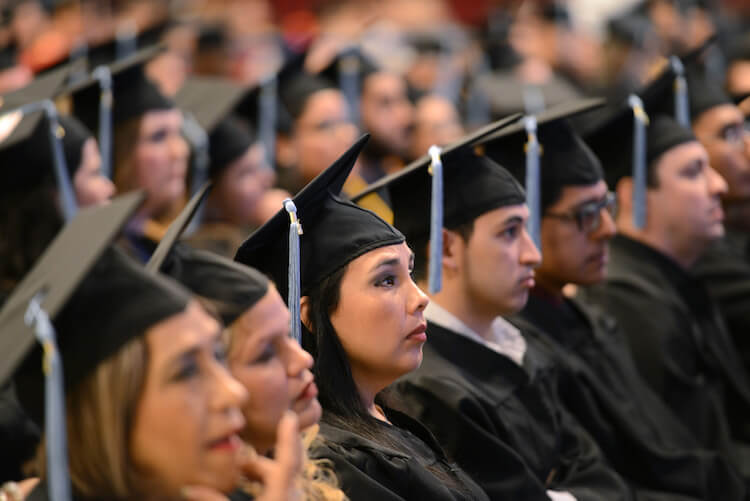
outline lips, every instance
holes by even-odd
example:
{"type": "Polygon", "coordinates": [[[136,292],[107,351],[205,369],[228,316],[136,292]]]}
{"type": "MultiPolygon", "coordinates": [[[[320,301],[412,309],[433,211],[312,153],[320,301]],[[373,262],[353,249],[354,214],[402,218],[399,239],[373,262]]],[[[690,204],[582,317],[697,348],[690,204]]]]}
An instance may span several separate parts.
{"type": "Polygon", "coordinates": [[[310,400],[314,398],[318,395],[318,389],[314,381],[310,381],[302,390],[297,397],[295,401],[306,400],[310,400]]]}
{"type": "Polygon", "coordinates": [[[239,450],[242,445],[242,440],[240,439],[238,434],[240,430],[236,430],[236,431],[211,441],[207,445],[208,449],[215,451],[226,451],[233,452],[239,450]]]}
{"type": "Polygon", "coordinates": [[[532,289],[535,285],[535,278],[534,280],[535,275],[533,271],[532,272],[523,276],[519,281],[519,282],[522,287],[532,289]]]}
{"type": "Polygon", "coordinates": [[[427,326],[425,322],[422,322],[412,331],[406,336],[406,340],[426,341],[426,328],[427,326]]]}

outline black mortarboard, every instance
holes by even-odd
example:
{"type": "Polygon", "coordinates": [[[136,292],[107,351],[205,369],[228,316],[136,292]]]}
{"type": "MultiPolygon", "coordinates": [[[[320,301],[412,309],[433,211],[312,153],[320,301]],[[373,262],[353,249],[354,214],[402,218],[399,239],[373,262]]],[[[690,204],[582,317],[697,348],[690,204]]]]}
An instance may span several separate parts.
{"type": "Polygon", "coordinates": [[[620,179],[632,175],[634,184],[633,194],[634,218],[635,225],[641,229],[645,224],[646,212],[646,190],[649,168],[658,157],[668,150],[683,143],[696,140],[691,130],[677,123],[673,117],[660,111],[665,97],[664,92],[654,92],[654,87],[649,86],[643,94],[643,99],[635,95],[631,95],[627,103],[622,103],[619,108],[610,111],[609,116],[599,123],[596,129],[584,136],[586,142],[598,156],[602,163],[608,185],[614,189],[620,179]]]}
{"type": "Polygon", "coordinates": [[[75,214],[77,206],[71,178],[79,165],[82,144],[89,136],[83,127],[76,120],[58,115],[52,100],[59,92],[67,75],[67,70],[62,68],[34,80],[27,86],[5,96],[0,112],[6,112],[0,119],[3,131],[0,141],[0,157],[3,166],[0,170],[0,193],[20,192],[38,186],[54,179],[57,185],[64,218],[69,221],[75,214]]]}
{"type": "Polygon", "coordinates": [[[440,241],[443,227],[453,228],[474,219],[484,213],[502,206],[525,202],[523,191],[505,171],[483,156],[474,153],[469,150],[484,138],[516,122],[520,115],[516,114],[488,125],[458,140],[442,149],[432,146],[430,152],[398,172],[385,177],[352,198],[356,201],[373,192],[387,186],[394,215],[394,226],[404,233],[411,245],[418,245],[430,239],[431,245],[429,289],[433,294],[441,289],[440,265],[442,248],[440,241]]]}
{"type": "MultiPolygon", "coordinates": [[[[110,204],[81,210],[77,215],[56,237],[26,276],[15,288],[0,310],[0,351],[4,354],[0,363],[0,382],[5,382],[36,344],[33,330],[25,321],[24,317],[30,301],[41,292],[41,307],[52,319],[60,312],[82,280],[131,215],[136,211],[143,199],[143,192],[133,192],[113,199],[110,204]]],[[[109,314],[111,304],[104,308],[94,308],[82,318],[80,322],[89,322],[86,318],[109,314]]],[[[104,331],[98,325],[90,334],[104,331]]]]}
{"type": "Polygon", "coordinates": [[[70,499],[70,483],[68,477],[64,390],[75,385],[134,336],[141,335],[146,328],[185,308],[188,297],[173,286],[148,277],[143,270],[109,245],[112,240],[143,200],[143,194],[138,192],[123,196],[104,206],[84,210],[61,231],[33,268],[15,289],[0,311],[1,340],[4,356],[0,365],[0,382],[13,374],[20,401],[30,418],[39,423],[44,423],[47,452],[48,488],[53,498],[70,499]]]}
{"type": "Polygon", "coordinates": [[[261,273],[247,266],[210,252],[195,249],[183,244],[177,244],[171,251],[160,271],[176,280],[189,289],[195,294],[209,301],[221,318],[225,326],[229,326],[240,316],[266,295],[270,281],[261,273]]]}
{"type": "Polygon", "coordinates": [[[690,71],[687,75],[687,79],[689,91],[690,116],[693,120],[697,119],[702,113],[717,106],[734,104],[732,100],[720,85],[715,82],[702,72],[698,71],[690,71]]]}
{"type": "MultiPolygon", "coordinates": [[[[542,152],[539,157],[540,163],[540,216],[544,212],[558,192],[560,186],[573,185],[591,185],[604,178],[600,162],[591,150],[575,132],[566,119],[600,107],[605,103],[600,99],[585,99],[570,102],[547,109],[536,115],[537,135],[542,152]]],[[[485,155],[491,158],[511,172],[522,185],[526,186],[527,174],[526,146],[528,139],[524,123],[520,122],[503,129],[481,141],[485,155]]]]}
{"type": "Polygon", "coordinates": [[[645,49],[649,41],[655,37],[653,26],[649,18],[642,12],[637,9],[627,11],[608,20],[607,25],[607,32],[609,40],[621,43],[641,49],[645,49]]]}
{"type": "Polygon", "coordinates": [[[312,75],[304,68],[306,53],[301,53],[293,56],[285,63],[278,73],[277,80],[278,99],[284,112],[279,117],[279,125],[282,129],[286,128],[290,130],[294,122],[303,112],[310,96],[322,90],[335,88],[335,80],[330,80],[321,75],[312,75]]]}
{"type": "Polygon", "coordinates": [[[248,93],[247,89],[228,80],[214,77],[192,77],[183,86],[175,97],[176,104],[182,109],[190,113],[208,135],[209,143],[209,175],[213,180],[233,161],[243,155],[256,140],[248,124],[243,123],[231,116],[236,107],[242,102],[248,93]]]}
{"type": "MultiPolygon", "coordinates": [[[[113,123],[117,124],[141,116],[148,111],[157,110],[164,110],[174,108],[174,103],[163,95],[153,82],[149,80],[144,71],[144,65],[162,50],[162,47],[152,47],[137,52],[132,56],[116,62],[109,66],[111,74],[113,99],[112,116],[113,123]]],[[[100,82],[93,78],[74,86],[71,90],[74,114],[92,131],[99,130],[99,120],[100,82]]]]}
{"type": "Polygon", "coordinates": [[[342,187],[369,136],[365,135],[360,139],[329,167],[315,178],[266,223],[246,240],[236,253],[235,260],[258,269],[272,277],[282,295],[286,297],[292,317],[291,331],[293,336],[299,336],[299,295],[304,295],[322,280],[354,259],[374,249],[403,242],[404,236],[375,214],[339,197],[342,187]],[[295,256],[295,244],[299,242],[299,254],[295,256]],[[298,257],[299,268],[294,262],[298,257]],[[295,273],[300,281],[295,280],[295,273]]]}

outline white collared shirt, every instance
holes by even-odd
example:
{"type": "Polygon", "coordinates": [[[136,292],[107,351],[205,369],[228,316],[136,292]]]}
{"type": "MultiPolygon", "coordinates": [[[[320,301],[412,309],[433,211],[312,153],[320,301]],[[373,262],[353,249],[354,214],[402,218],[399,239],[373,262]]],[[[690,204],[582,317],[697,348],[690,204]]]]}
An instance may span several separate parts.
{"type": "Polygon", "coordinates": [[[424,312],[425,319],[444,328],[470,339],[492,350],[509,358],[519,365],[522,365],[527,346],[526,342],[519,329],[500,316],[496,317],[492,323],[488,340],[482,337],[453,314],[438,305],[435,301],[431,301],[427,306],[424,312]]]}

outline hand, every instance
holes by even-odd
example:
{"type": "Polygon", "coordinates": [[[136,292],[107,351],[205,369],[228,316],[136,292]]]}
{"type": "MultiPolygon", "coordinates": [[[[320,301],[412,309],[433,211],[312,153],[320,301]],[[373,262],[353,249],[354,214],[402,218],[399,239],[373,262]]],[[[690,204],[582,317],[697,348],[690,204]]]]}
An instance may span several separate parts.
{"type": "MultiPolygon", "coordinates": [[[[302,501],[302,492],[296,481],[301,472],[302,464],[302,445],[301,438],[298,428],[298,418],[293,412],[287,411],[281,420],[277,429],[276,456],[274,460],[261,456],[248,457],[243,467],[244,472],[250,479],[259,481],[263,486],[263,492],[256,501],[302,501]]],[[[227,497],[211,488],[200,486],[189,486],[182,489],[182,497],[192,501],[227,501],[227,497]]]]}

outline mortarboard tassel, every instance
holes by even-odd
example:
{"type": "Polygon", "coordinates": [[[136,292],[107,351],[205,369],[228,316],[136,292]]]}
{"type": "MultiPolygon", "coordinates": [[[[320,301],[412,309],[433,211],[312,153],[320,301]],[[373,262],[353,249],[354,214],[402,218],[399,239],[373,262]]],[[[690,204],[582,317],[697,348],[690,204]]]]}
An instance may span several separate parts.
{"type": "Polygon", "coordinates": [[[137,23],[132,19],[126,19],[117,26],[116,31],[115,62],[126,58],[134,54],[137,49],[137,23]]]}
{"type": "Polygon", "coordinates": [[[45,430],[47,454],[47,463],[49,498],[53,501],[71,501],[71,488],[68,473],[68,464],[66,418],[63,383],[63,368],[56,342],[55,330],[50,321],[48,316],[41,306],[41,294],[37,294],[31,300],[25,314],[25,322],[34,329],[35,335],[43,350],[43,369],[45,376],[45,430]]]}
{"type": "Polygon", "coordinates": [[[350,116],[354,124],[359,125],[359,98],[360,94],[359,83],[360,64],[355,51],[352,50],[339,60],[339,85],[350,107],[350,116]]]}
{"type": "Polygon", "coordinates": [[[539,163],[540,147],[537,135],[537,121],[535,115],[527,115],[524,119],[524,125],[527,135],[527,143],[525,144],[526,176],[525,182],[527,202],[529,208],[530,214],[527,225],[528,231],[537,249],[541,249],[540,240],[540,212],[541,204],[540,181],[540,167],[539,163]]]}
{"type": "Polygon", "coordinates": [[[428,290],[430,294],[438,293],[442,288],[442,251],[443,243],[442,239],[443,219],[443,167],[441,157],[441,148],[433,144],[428,150],[431,160],[429,171],[432,177],[431,186],[431,209],[430,232],[430,248],[428,290]]]}
{"type": "Polygon", "coordinates": [[[290,313],[290,336],[299,343],[301,342],[300,295],[301,297],[300,282],[300,244],[299,239],[302,234],[302,230],[301,223],[297,217],[297,209],[294,203],[291,199],[284,200],[284,208],[290,216],[289,239],[288,289],[288,306],[290,313]]]}
{"type": "Polygon", "coordinates": [[[670,56],[670,64],[676,75],[674,83],[674,98],[675,120],[684,127],[691,128],[690,117],[687,82],[686,80],[684,67],[680,59],[675,56],[670,56]]]}
{"type": "Polygon", "coordinates": [[[102,163],[101,168],[103,175],[111,180],[113,179],[112,164],[112,109],[113,99],[111,70],[105,65],[100,65],[93,71],[92,76],[99,81],[100,91],[99,114],[99,123],[98,140],[102,163]]]}
{"type": "Polygon", "coordinates": [[[48,121],[50,144],[53,155],[54,166],[53,165],[61,202],[63,215],[66,222],[72,220],[75,216],[77,212],[77,205],[75,193],[72,184],[66,165],[61,139],[59,134],[62,129],[58,121],[57,111],[54,104],[50,99],[37,102],[21,107],[22,114],[32,113],[40,110],[44,112],[48,121]]]}
{"type": "Polygon", "coordinates": [[[258,135],[263,146],[264,146],[267,164],[272,170],[275,165],[275,151],[277,112],[276,103],[277,105],[278,82],[277,77],[274,73],[261,85],[259,98],[258,113],[258,135]]]}
{"type": "Polygon", "coordinates": [[[633,135],[634,139],[633,146],[633,210],[634,224],[636,228],[643,229],[646,223],[646,190],[647,186],[646,179],[647,174],[646,157],[646,128],[648,125],[649,119],[644,109],[642,100],[636,94],[631,94],[628,99],[628,103],[633,111],[634,122],[633,123],[633,135]]]}

